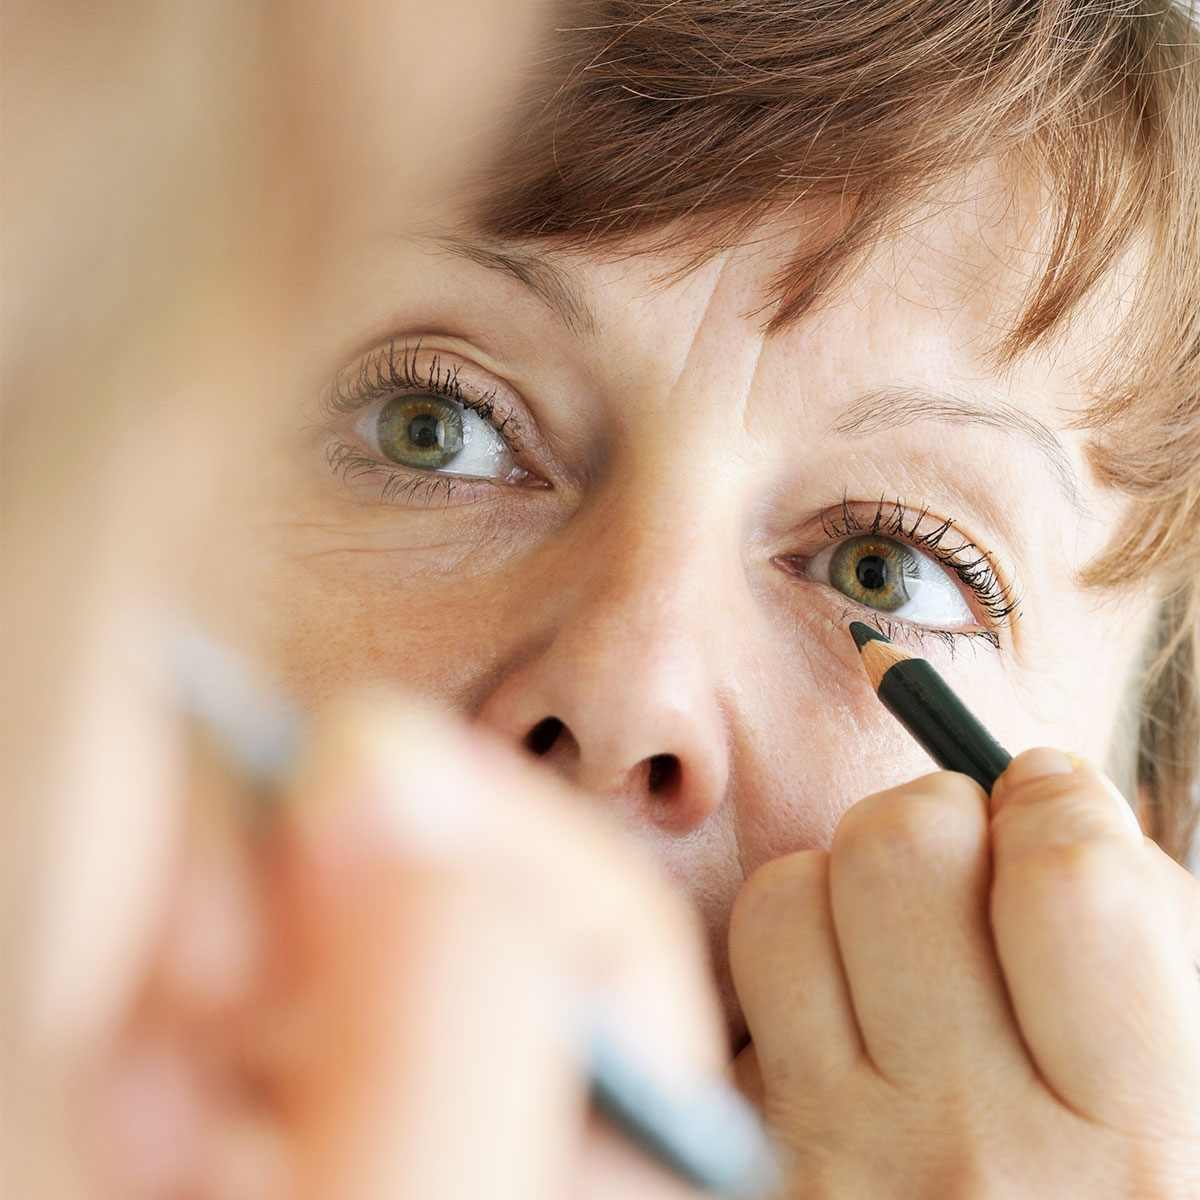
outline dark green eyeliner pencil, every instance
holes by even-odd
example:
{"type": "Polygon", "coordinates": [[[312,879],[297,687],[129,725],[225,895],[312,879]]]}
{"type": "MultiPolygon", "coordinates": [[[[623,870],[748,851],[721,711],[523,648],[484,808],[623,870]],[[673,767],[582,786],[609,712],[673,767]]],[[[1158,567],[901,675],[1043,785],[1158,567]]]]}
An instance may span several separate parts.
{"type": "Polygon", "coordinates": [[[1011,755],[1000,746],[927,660],[906,653],[878,631],[859,621],[848,626],[857,646],[868,676],[879,698],[941,768],[968,775],[989,792],[1011,760],[1011,755]]]}

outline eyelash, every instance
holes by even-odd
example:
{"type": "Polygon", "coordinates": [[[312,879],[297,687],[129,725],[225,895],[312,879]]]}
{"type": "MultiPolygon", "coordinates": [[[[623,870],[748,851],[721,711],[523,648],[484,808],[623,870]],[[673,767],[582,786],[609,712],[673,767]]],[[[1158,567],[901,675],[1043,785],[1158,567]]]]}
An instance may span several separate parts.
{"type": "MultiPolygon", "coordinates": [[[[900,500],[889,501],[881,496],[871,520],[864,522],[843,494],[839,519],[823,513],[821,517],[822,531],[832,540],[874,534],[900,539],[924,551],[956,575],[994,625],[1000,625],[1019,612],[1019,600],[1012,585],[1002,582],[986,554],[972,542],[956,533],[957,545],[946,545],[946,539],[955,529],[954,519],[943,519],[933,528],[922,531],[921,527],[929,515],[928,507],[913,511],[900,500]]],[[[993,629],[975,630],[949,630],[929,628],[867,609],[867,621],[892,640],[936,640],[953,652],[967,639],[982,638],[995,648],[1000,648],[999,634],[993,629]]],[[[845,610],[839,623],[863,619],[861,607],[845,610]]]]}
{"type": "MultiPolygon", "coordinates": [[[[418,362],[422,341],[412,343],[391,341],[335,377],[324,400],[330,413],[350,414],[401,394],[432,394],[454,401],[489,423],[516,455],[520,453],[519,429],[510,413],[496,420],[495,392],[476,394],[459,384],[462,363],[443,364],[440,354],[433,354],[423,369],[418,362]]],[[[912,510],[900,500],[880,499],[872,517],[864,522],[843,494],[839,516],[821,514],[821,529],[832,540],[874,534],[900,539],[924,551],[956,575],[994,625],[1001,625],[1018,612],[1018,599],[1012,586],[1001,581],[986,554],[961,534],[956,545],[945,544],[955,529],[954,519],[945,519],[931,529],[921,530],[930,510],[912,510]]],[[[464,477],[417,474],[384,463],[347,442],[335,441],[325,451],[329,467],[346,480],[382,474],[381,499],[385,502],[424,500],[427,505],[441,497],[446,504],[461,486],[496,487],[491,481],[464,477]]],[[[967,639],[981,638],[997,649],[1001,642],[995,629],[951,630],[928,628],[874,611],[847,607],[838,624],[865,619],[892,640],[936,640],[953,652],[967,639]]]]}
{"type": "MultiPolygon", "coordinates": [[[[496,431],[515,455],[521,452],[520,430],[511,412],[498,419],[494,391],[477,394],[459,383],[462,364],[454,361],[444,366],[441,355],[434,353],[423,368],[417,361],[423,342],[418,339],[415,343],[390,341],[335,377],[327,391],[323,404],[331,414],[344,415],[358,412],[376,402],[407,394],[434,395],[451,400],[476,414],[496,431]]],[[[383,476],[380,499],[386,503],[424,501],[427,506],[440,497],[446,504],[461,487],[496,487],[490,480],[411,472],[384,462],[339,439],[328,446],[325,458],[331,470],[346,481],[366,476],[383,476]]]]}

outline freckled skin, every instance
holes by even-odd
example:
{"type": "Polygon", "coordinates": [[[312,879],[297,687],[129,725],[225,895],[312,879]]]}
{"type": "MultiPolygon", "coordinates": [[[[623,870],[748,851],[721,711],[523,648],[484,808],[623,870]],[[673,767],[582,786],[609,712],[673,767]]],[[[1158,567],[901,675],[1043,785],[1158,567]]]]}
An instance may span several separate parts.
{"type": "Polygon", "coordinates": [[[547,717],[569,730],[545,755],[659,858],[704,914],[735,1037],[741,1029],[725,971],[724,935],[731,903],[748,871],[790,850],[828,846],[840,815],[859,798],[925,773],[931,764],[870,692],[843,614],[864,615],[828,585],[787,576],[773,559],[829,546],[818,519],[846,498],[873,510],[881,496],[956,521],[959,532],[995,557],[1022,597],[1013,630],[1000,630],[1001,650],[964,638],[953,657],[939,640],[908,645],[931,659],[1008,750],[1054,743],[1109,761],[1121,694],[1145,627],[1146,595],[1110,596],[1103,607],[1075,584],[1075,573],[1112,532],[1118,505],[1084,474],[1081,494],[1093,518],[1083,521],[1038,458],[1016,437],[985,428],[917,423],[849,439],[830,430],[860,395],[891,386],[951,387],[1001,399],[1051,425],[1082,472],[1083,440],[1067,423],[1084,395],[1073,371],[1104,331],[1098,319],[1077,321],[1069,341],[998,376],[987,363],[987,337],[1022,277],[987,247],[1021,243],[1009,207],[992,214],[976,198],[879,251],[826,306],[770,339],[761,332],[769,284],[795,235],[784,226],[664,283],[664,258],[565,257],[595,314],[595,338],[578,337],[511,279],[404,243],[372,244],[323,295],[322,319],[311,330],[314,393],[360,349],[391,337],[420,336],[511,388],[543,440],[539,456],[521,463],[552,486],[500,494],[476,504],[386,505],[329,473],[302,397],[294,429],[282,429],[260,475],[230,496],[229,569],[210,600],[216,628],[241,627],[296,696],[316,704],[355,682],[384,680],[446,701],[517,743],[547,717]],[[649,760],[672,754],[679,766],[666,787],[649,787],[649,760]],[[253,598],[234,614],[218,612],[224,595],[253,598]]]}

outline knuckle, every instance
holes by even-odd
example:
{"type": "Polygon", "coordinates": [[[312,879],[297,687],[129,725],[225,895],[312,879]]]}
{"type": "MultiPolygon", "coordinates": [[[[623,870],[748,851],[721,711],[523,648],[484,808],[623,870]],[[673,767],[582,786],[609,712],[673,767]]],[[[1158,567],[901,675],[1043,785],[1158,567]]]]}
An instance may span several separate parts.
{"type": "Polygon", "coordinates": [[[802,851],[771,860],[759,866],[747,877],[735,899],[731,916],[731,932],[736,934],[751,925],[770,925],[776,913],[791,911],[796,905],[814,897],[824,897],[828,886],[828,855],[820,851],[802,851]]]}
{"type": "Polygon", "coordinates": [[[1023,783],[1016,791],[1020,801],[1019,807],[1055,805],[1077,806],[1082,809],[1095,804],[1097,797],[1096,789],[1084,775],[1049,775],[1023,783]]]}
{"type": "MultiPolygon", "coordinates": [[[[1129,857],[1130,848],[1134,845],[1114,818],[1111,799],[1104,797],[1098,798],[1092,791],[1073,786],[1070,780],[1050,778],[1032,783],[1020,803],[1004,806],[993,817],[992,826],[998,854],[1003,861],[1039,857],[1052,847],[1077,848],[1093,844],[1116,857],[1129,857]]],[[[1077,851],[1069,849],[1063,854],[1065,871],[1077,851]]]]}
{"type": "Polygon", "coordinates": [[[941,859],[949,856],[957,857],[967,848],[976,846],[981,842],[985,826],[982,793],[971,781],[963,777],[943,772],[917,781],[913,784],[869,797],[847,811],[835,833],[833,851],[837,857],[870,860],[881,858],[941,859]]]}
{"type": "Polygon", "coordinates": [[[1058,920],[1071,924],[1081,920],[1105,922],[1131,910],[1146,889],[1129,868],[1129,856],[1120,845],[1106,839],[1083,839],[1047,843],[1005,871],[998,873],[998,886],[1005,883],[1028,906],[1053,913],[1058,920]]]}

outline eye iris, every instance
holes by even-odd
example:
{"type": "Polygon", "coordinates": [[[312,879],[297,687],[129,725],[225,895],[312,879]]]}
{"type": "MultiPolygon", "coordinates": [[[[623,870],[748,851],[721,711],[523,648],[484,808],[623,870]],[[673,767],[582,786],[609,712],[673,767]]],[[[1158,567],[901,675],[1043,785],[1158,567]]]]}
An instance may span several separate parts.
{"type": "Polygon", "coordinates": [[[376,433],[381,452],[390,460],[403,465],[427,469],[437,469],[452,461],[464,447],[462,412],[454,402],[439,397],[422,396],[418,397],[398,397],[388,402],[381,411],[377,420],[376,433]]]}
{"type": "Polygon", "coordinates": [[[853,538],[839,546],[830,559],[829,572],[830,582],[845,594],[865,605],[886,611],[897,610],[909,600],[908,579],[917,577],[915,558],[901,543],[869,536],[853,538]]]}

